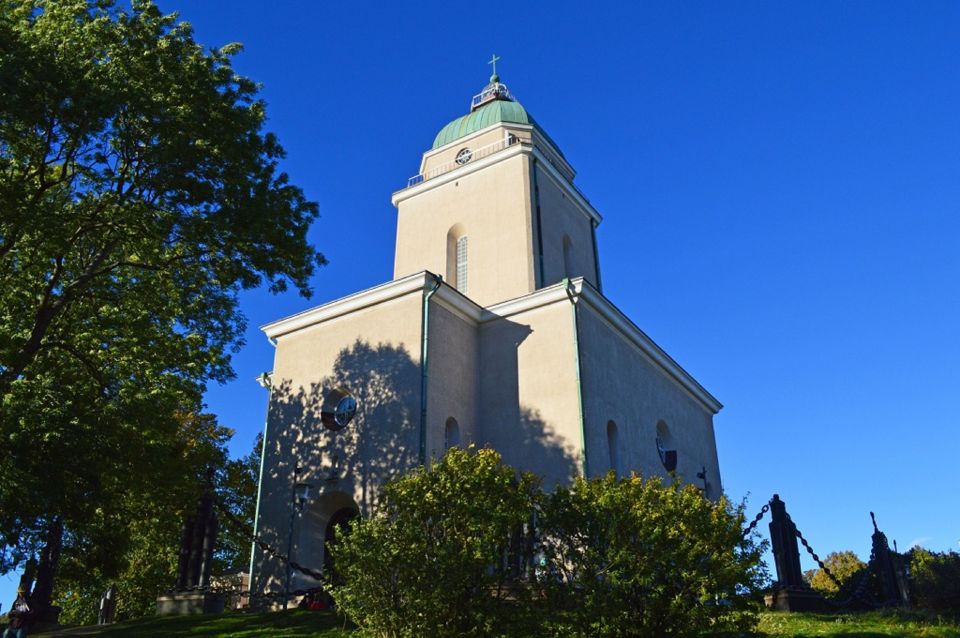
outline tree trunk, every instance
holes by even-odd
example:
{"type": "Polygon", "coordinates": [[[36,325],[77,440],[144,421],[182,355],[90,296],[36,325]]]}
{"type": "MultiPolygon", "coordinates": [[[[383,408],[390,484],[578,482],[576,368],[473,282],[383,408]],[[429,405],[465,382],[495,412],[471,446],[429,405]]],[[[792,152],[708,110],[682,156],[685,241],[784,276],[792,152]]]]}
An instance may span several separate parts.
{"type": "Polygon", "coordinates": [[[59,566],[63,539],[63,523],[58,516],[47,523],[45,531],[44,546],[41,552],[37,570],[36,583],[33,591],[32,600],[37,619],[42,622],[55,622],[58,610],[52,609],[52,600],[55,575],[59,566]]]}

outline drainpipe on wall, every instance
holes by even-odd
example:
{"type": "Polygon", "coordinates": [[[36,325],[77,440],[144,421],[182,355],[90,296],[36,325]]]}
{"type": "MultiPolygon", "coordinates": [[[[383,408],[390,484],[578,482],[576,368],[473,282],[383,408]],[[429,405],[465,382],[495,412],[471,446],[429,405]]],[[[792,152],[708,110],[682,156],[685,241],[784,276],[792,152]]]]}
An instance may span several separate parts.
{"type": "Polygon", "coordinates": [[[581,471],[584,478],[589,478],[588,469],[588,459],[585,432],[582,386],[582,375],[579,345],[579,305],[575,300],[575,291],[570,278],[564,278],[563,283],[571,303],[573,326],[573,342],[575,362],[578,408],[578,415],[580,426],[581,471]]]}
{"type": "Polygon", "coordinates": [[[598,225],[596,221],[591,220],[591,235],[593,247],[594,261],[596,277],[596,286],[598,291],[602,293],[602,287],[599,257],[597,246],[596,230],[598,225]]]}
{"type": "MultiPolygon", "coordinates": [[[[260,385],[268,390],[268,402],[261,446],[261,458],[259,471],[257,495],[255,510],[253,535],[254,539],[258,537],[258,533],[259,513],[261,498],[268,432],[269,417],[269,413],[272,397],[272,373],[265,372],[256,380],[260,385]]],[[[254,580],[253,575],[257,544],[254,540],[251,545],[250,559],[248,577],[248,589],[251,596],[254,594],[254,580]]],[[[275,346],[276,342],[271,339],[271,343],[275,346]]]]}
{"type": "Polygon", "coordinates": [[[422,372],[421,385],[420,445],[419,458],[421,466],[426,467],[426,429],[427,407],[428,367],[428,343],[429,321],[429,301],[442,284],[442,276],[433,274],[434,280],[433,286],[423,296],[421,348],[421,368],[422,372]]]}
{"type": "Polygon", "coordinates": [[[540,199],[537,176],[537,160],[534,156],[531,161],[532,188],[533,202],[535,217],[537,240],[538,270],[536,280],[536,289],[543,288],[545,279],[544,266],[544,258],[542,225],[540,199]]]}

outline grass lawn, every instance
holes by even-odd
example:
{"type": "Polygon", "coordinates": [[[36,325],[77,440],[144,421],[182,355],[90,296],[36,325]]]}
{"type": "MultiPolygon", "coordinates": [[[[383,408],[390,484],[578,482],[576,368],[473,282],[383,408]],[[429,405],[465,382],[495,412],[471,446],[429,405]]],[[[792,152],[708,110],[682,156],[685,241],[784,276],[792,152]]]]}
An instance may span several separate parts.
{"type": "MultiPolygon", "coordinates": [[[[223,615],[152,618],[122,623],[104,628],[84,627],[43,634],[30,634],[36,638],[87,636],[109,638],[183,638],[201,636],[217,638],[236,637],[283,637],[346,638],[356,635],[350,628],[345,629],[343,620],[328,612],[291,611],[267,613],[228,613],[223,615]]],[[[861,614],[810,614],[766,612],[761,614],[759,628],[752,638],[797,637],[804,638],[842,636],[858,638],[877,637],[922,638],[960,638],[960,625],[957,621],[931,614],[912,612],[876,612],[861,614]]]]}
{"type": "Polygon", "coordinates": [[[955,618],[943,617],[930,613],[904,611],[906,612],[878,612],[847,614],[829,614],[766,612],[761,614],[757,636],[784,637],[828,637],[837,636],[860,637],[889,637],[960,638],[960,625],[955,618]]]}

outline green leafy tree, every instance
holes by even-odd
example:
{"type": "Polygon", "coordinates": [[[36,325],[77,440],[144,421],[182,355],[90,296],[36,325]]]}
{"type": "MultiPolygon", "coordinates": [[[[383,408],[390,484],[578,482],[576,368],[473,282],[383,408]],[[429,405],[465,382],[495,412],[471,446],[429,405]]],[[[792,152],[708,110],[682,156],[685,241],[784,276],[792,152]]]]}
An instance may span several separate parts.
{"type": "Polygon", "coordinates": [[[236,302],[239,290],[263,285],[276,292],[292,286],[309,295],[308,278],[324,258],[306,242],[306,231],[318,211],[277,167],[284,151],[272,134],[263,131],[265,109],[254,82],[235,73],[229,62],[239,45],[207,50],[193,40],[191,27],[142,0],[120,9],[108,0],[0,0],[0,517],[0,571],[16,568],[26,556],[40,556],[35,596],[42,606],[49,600],[60,555],[107,534],[123,537],[131,499],[155,499],[165,487],[193,483],[202,469],[181,464],[178,415],[199,412],[205,383],[231,377],[230,354],[240,344],[245,324],[236,302]]]}
{"type": "MultiPolygon", "coordinates": [[[[847,585],[858,578],[868,566],[853,552],[848,550],[839,552],[831,552],[824,560],[824,564],[846,590],[847,585]]],[[[841,593],[835,582],[822,569],[818,568],[803,573],[811,588],[826,596],[835,596],[841,593]]]]}
{"type": "MultiPolygon", "coordinates": [[[[60,621],[72,624],[88,624],[95,621],[101,594],[113,583],[118,589],[117,620],[123,620],[153,614],[157,595],[172,587],[176,580],[181,524],[196,505],[203,484],[198,479],[178,485],[168,485],[166,494],[155,494],[148,501],[133,494],[126,500],[122,518],[101,521],[101,530],[88,531],[86,539],[67,539],[56,589],[56,604],[64,608],[60,621]]],[[[220,509],[226,508],[239,520],[252,527],[256,477],[251,468],[259,470],[260,436],[250,454],[240,459],[227,460],[224,444],[232,435],[231,431],[218,425],[211,415],[182,416],[181,440],[183,465],[216,468],[215,488],[220,509]]],[[[220,516],[221,522],[212,574],[216,578],[247,570],[250,548],[248,530],[237,530],[220,516]]]]}
{"type": "Polygon", "coordinates": [[[545,590],[554,610],[549,621],[559,635],[600,637],[639,636],[686,636],[746,630],[756,621],[753,613],[741,608],[742,593],[760,585],[765,576],[760,563],[761,546],[742,534],[744,514],[724,499],[712,503],[694,485],[663,484],[659,478],[644,480],[636,476],[618,479],[613,473],[587,481],[579,477],[570,487],[560,486],[546,500],[540,522],[547,567],[544,573],[545,590]]]}
{"type": "Polygon", "coordinates": [[[340,609],[370,635],[398,637],[495,636],[509,619],[504,607],[506,570],[497,568],[506,556],[512,531],[529,519],[538,481],[530,475],[520,475],[502,463],[500,455],[491,449],[469,450],[454,448],[428,470],[420,469],[385,486],[377,515],[367,520],[356,520],[349,531],[331,548],[337,575],[329,577],[332,592],[340,609]]]}
{"type": "Polygon", "coordinates": [[[933,552],[920,547],[915,547],[906,554],[910,573],[912,593],[916,605],[921,608],[938,611],[958,612],[960,608],[960,553],[952,551],[946,552],[933,552]]]}

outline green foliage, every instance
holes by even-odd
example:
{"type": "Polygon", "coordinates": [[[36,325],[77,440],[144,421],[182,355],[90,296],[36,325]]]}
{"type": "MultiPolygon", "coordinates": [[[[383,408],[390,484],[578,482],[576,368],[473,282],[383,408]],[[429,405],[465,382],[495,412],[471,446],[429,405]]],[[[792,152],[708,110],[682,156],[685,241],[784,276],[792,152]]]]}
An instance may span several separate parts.
{"type": "MultiPolygon", "coordinates": [[[[66,527],[64,559],[82,556],[81,548],[125,548],[137,536],[126,529],[133,516],[155,516],[138,508],[139,500],[169,504],[194,487],[204,468],[184,455],[180,415],[199,413],[205,383],[231,377],[230,354],[241,343],[245,322],[237,307],[237,291],[263,284],[276,292],[291,285],[309,295],[308,278],[324,258],[306,243],[306,231],[318,211],[277,167],[284,151],[273,135],[264,131],[265,109],[254,82],[235,73],[230,64],[238,44],[209,51],[194,41],[190,26],[162,13],[148,0],[135,0],[123,9],[108,0],[0,0],[0,275],[0,572],[9,571],[37,552],[54,520],[66,527]]],[[[91,551],[82,562],[110,578],[123,570],[123,552],[91,551]]],[[[208,429],[194,442],[215,455],[222,440],[208,429]]],[[[177,519],[190,498],[157,516],[177,519]]]]}
{"type": "MultiPolygon", "coordinates": [[[[860,559],[854,552],[848,550],[829,553],[823,561],[825,565],[845,589],[859,578],[868,565],[860,559]]],[[[840,593],[837,585],[822,569],[818,568],[803,573],[811,588],[828,597],[836,596],[840,593]]]]}
{"type": "Polygon", "coordinates": [[[684,635],[749,629],[756,619],[742,604],[744,592],[759,587],[765,575],[758,561],[762,547],[742,537],[743,512],[724,501],[710,502],[694,487],[637,478],[618,479],[613,475],[560,487],[548,496],[539,491],[534,477],[516,475],[493,450],[452,450],[429,470],[419,470],[388,485],[376,517],[354,522],[350,532],[332,548],[340,581],[332,579],[332,592],[340,608],[370,635],[390,637],[484,635],[547,636],[649,636],[684,635]],[[539,551],[544,560],[535,580],[519,580],[522,570],[510,570],[510,562],[532,564],[534,549],[519,542],[519,531],[536,511],[540,536],[539,551]]]}
{"type": "Polygon", "coordinates": [[[546,591],[554,609],[572,612],[560,629],[563,635],[597,637],[691,635],[748,629],[755,621],[754,615],[741,606],[742,592],[759,587],[765,575],[760,565],[761,546],[742,536],[744,519],[742,508],[733,508],[724,498],[715,503],[705,498],[695,486],[637,477],[619,479],[611,472],[605,477],[586,480],[579,478],[569,487],[561,486],[547,499],[540,524],[547,561],[560,578],[546,578],[546,591]]]}
{"type": "Polygon", "coordinates": [[[532,475],[517,476],[516,472],[503,464],[498,452],[487,449],[465,451],[454,448],[428,470],[420,469],[387,485],[375,517],[353,522],[350,532],[332,547],[338,578],[333,579],[331,590],[341,610],[370,635],[398,637],[495,636],[508,614],[502,614],[506,592],[504,586],[505,570],[492,568],[500,564],[508,545],[511,531],[529,519],[537,483],[532,475]]]}
{"type": "MultiPolygon", "coordinates": [[[[200,482],[192,481],[179,486],[170,485],[168,494],[155,494],[151,500],[130,499],[125,502],[124,519],[104,520],[96,533],[88,530],[86,539],[69,539],[62,562],[56,590],[56,603],[62,607],[61,622],[73,624],[95,623],[101,595],[112,583],[118,587],[116,619],[125,620],[154,614],[157,595],[174,585],[177,575],[177,550],[182,522],[199,497],[200,482]]],[[[257,476],[260,454],[260,435],[250,454],[238,460],[227,460],[222,444],[233,433],[221,427],[208,415],[182,417],[181,430],[185,465],[219,468],[216,483],[218,501],[238,518],[252,526],[257,476]],[[217,441],[218,445],[210,447],[212,441],[217,441]]],[[[218,546],[212,571],[214,578],[247,570],[250,547],[245,530],[236,530],[221,518],[218,546]]]]}
{"type": "Polygon", "coordinates": [[[911,579],[912,594],[917,606],[924,609],[960,613],[960,553],[952,551],[946,552],[933,552],[916,546],[907,555],[911,579]]]}

